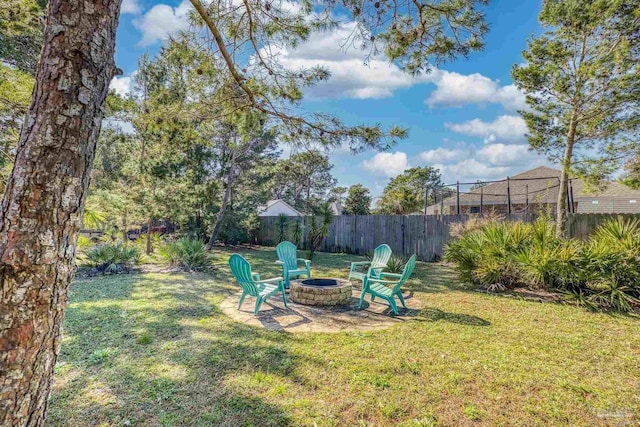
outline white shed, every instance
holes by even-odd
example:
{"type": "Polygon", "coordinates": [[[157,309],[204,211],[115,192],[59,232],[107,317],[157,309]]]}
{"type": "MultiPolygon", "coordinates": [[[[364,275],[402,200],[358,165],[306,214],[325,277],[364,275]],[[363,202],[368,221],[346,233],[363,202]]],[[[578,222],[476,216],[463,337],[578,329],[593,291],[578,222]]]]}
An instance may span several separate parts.
{"type": "Polygon", "coordinates": [[[279,199],[268,201],[265,205],[258,207],[258,216],[278,216],[282,214],[291,217],[300,217],[304,216],[303,214],[287,203],[283,200],[279,199]]]}

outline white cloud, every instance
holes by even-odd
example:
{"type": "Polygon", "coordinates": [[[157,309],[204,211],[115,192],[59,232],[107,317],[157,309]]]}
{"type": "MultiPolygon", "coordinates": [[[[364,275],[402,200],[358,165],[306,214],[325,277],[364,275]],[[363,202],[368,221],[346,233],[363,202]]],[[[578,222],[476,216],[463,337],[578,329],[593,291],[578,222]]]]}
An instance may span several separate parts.
{"type": "Polygon", "coordinates": [[[526,109],[525,96],[513,85],[501,86],[499,81],[491,79],[478,73],[467,75],[434,68],[430,73],[414,77],[404,72],[396,65],[391,63],[383,56],[370,58],[369,63],[364,63],[366,53],[356,47],[357,42],[353,43],[354,22],[349,22],[329,31],[312,33],[307,41],[292,49],[272,45],[263,48],[262,53],[267,56],[277,56],[280,63],[285,69],[296,70],[319,65],[331,71],[331,78],[305,90],[307,97],[316,99],[331,98],[357,98],[361,99],[390,97],[399,89],[408,88],[421,83],[432,83],[437,86],[425,102],[431,107],[456,107],[471,103],[480,104],[498,103],[508,110],[526,109]]]}
{"type": "Polygon", "coordinates": [[[466,182],[474,182],[477,180],[489,180],[506,177],[511,168],[506,166],[496,166],[486,162],[481,162],[474,158],[470,158],[451,164],[437,164],[433,167],[439,169],[443,177],[443,181],[448,184],[454,183],[455,181],[466,182]]]}
{"type": "Polygon", "coordinates": [[[321,66],[331,71],[331,78],[305,90],[307,97],[314,99],[339,98],[375,99],[389,97],[398,89],[410,87],[417,83],[427,81],[427,77],[412,77],[408,74],[401,71],[395,64],[391,64],[384,58],[373,58],[365,65],[365,53],[350,45],[347,50],[343,46],[347,42],[355,27],[355,23],[347,23],[332,31],[312,33],[308,40],[302,43],[293,50],[273,46],[262,50],[267,55],[277,56],[280,63],[284,68],[291,70],[321,66]]]}
{"type": "Polygon", "coordinates": [[[501,115],[492,122],[485,122],[479,119],[475,119],[460,123],[445,123],[445,127],[455,132],[471,136],[482,137],[485,139],[485,143],[491,143],[500,140],[511,142],[522,142],[526,141],[527,126],[524,120],[521,116],[505,115],[501,115]]]}
{"type": "Polygon", "coordinates": [[[501,86],[499,82],[478,73],[467,75],[436,69],[429,75],[429,79],[436,85],[436,89],[428,97],[425,102],[429,107],[458,107],[468,104],[500,104],[508,110],[526,109],[525,96],[513,85],[501,86]]]}
{"type": "Polygon", "coordinates": [[[120,77],[118,76],[114,77],[110,83],[110,89],[112,89],[119,95],[124,97],[131,93],[133,88],[133,80],[132,76],[120,77]]]}
{"type": "Polygon", "coordinates": [[[480,145],[457,142],[453,148],[440,147],[420,153],[419,157],[427,165],[432,166],[440,170],[444,182],[451,184],[457,181],[464,182],[475,182],[479,180],[490,180],[504,178],[541,165],[552,166],[546,158],[530,150],[528,144],[491,143],[480,145]]]}
{"type": "Polygon", "coordinates": [[[527,164],[534,160],[537,156],[533,152],[529,151],[529,145],[513,144],[507,144],[497,143],[483,146],[477,153],[477,158],[488,162],[494,165],[503,166],[510,166],[527,164]]]}
{"type": "Polygon", "coordinates": [[[142,16],[133,20],[133,25],[142,32],[142,38],[138,44],[141,46],[148,46],[165,39],[170,35],[188,27],[188,15],[191,8],[191,3],[187,0],[183,0],[181,4],[175,8],[165,4],[158,4],[154,6],[142,16]]]}
{"type": "Polygon", "coordinates": [[[469,153],[465,150],[457,149],[450,149],[439,147],[439,148],[422,152],[419,157],[424,161],[428,163],[443,163],[459,159],[469,153]]]}
{"type": "Polygon", "coordinates": [[[392,178],[400,174],[409,167],[408,159],[406,153],[402,152],[397,152],[393,153],[377,153],[372,159],[364,160],[362,164],[365,169],[377,175],[381,175],[392,178]]]}
{"type": "Polygon", "coordinates": [[[123,0],[121,7],[121,13],[124,14],[139,14],[141,11],[141,7],[138,2],[138,0],[123,0]]]}

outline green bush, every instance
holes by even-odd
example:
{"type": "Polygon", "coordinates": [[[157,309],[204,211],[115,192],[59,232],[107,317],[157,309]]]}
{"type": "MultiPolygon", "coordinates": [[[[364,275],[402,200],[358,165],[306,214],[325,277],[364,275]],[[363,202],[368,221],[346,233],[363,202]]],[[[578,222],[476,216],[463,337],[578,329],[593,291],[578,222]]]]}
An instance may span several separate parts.
{"type": "Polygon", "coordinates": [[[397,274],[402,272],[405,264],[406,264],[407,260],[403,257],[394,255],[389,260],[387,264],[387,268],[383,269],[386,271],[397,274]]]}
{"type": "Polygon", "coordinates": [[[208,267],[211,263],[211,259],[204,242],[200,240],[187,237],[183,237],[175,241],[165,245],[160,248],[160,255],[171,265],[183,268],[189,271],[194,270],[202,270],[208,267]]]}
{"type": "Polygon", "coordinates": [[[568,289],[569,293],[579,301],[576,294],[584,297],[584,304],[591,307],[598,307],[627,312],[640,305],[640,222],[634,219],[625,221],[621,217],[604,223],[583,246],[582,250],[584,278],[584,287],[577,289],[568,289]]]}
{"type": "Polygon", "coordinates": [[[445,251],[445,260],[455,264],[461,279],[488,289],[505,289],[522,286],[532,289],[554,290],[564,292],[570,300],[589,307],[608,310],[629,311],[640,306],[640,220],[611,219],[598,228],[587,242],[557,238],[554,231],[554,224],[544,217],[531,224],[516,222],[500,222],[492,221],[482,225],[479,229],[471,229],[449,244],[445,251]]]}
{"type": "Polygon", "coordinates": [[[126,271],[128,267],[140,263],[141,259],[141,254],[137,247],[124,245],[121,241],[116,243],[105,243],[94,247],[87,252],[87,258],[90,264],[100,272],[107,273],[116,273],[126,271]]]}

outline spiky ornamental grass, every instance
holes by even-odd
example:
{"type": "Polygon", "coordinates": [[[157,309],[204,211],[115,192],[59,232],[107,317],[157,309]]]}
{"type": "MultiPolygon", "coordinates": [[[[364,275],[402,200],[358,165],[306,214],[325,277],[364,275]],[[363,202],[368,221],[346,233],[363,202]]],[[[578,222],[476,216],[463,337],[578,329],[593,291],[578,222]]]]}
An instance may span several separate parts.
{"type": "Polygon", "coordinates": [[[488,288],[511,288],[517,286],[563,292],[572,301],[592,308],[628,312],[640,306],[640,222],[636,220],[612,219],[602,224],[588,240],[584,242],[555,237],[555,225],[544,217],[532,224],[505,222],[490,222],[477,229],[473,229],[449,244],[445,252],[445,259],[454,263],[463,280],[488,288]]]}

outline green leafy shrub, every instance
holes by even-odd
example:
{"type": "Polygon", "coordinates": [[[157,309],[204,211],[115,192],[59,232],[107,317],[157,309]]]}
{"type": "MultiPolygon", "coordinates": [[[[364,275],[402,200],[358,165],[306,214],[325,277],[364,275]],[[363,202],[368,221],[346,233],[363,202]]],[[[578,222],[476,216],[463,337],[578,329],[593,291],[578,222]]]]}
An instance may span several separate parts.
{"type": "Polygon", "coordinates": [[[87,259],[88,251],[96,244],[88,237],[83,235],[79,235],[77,241],[76,247],[77,251],[77,255],[76,257],[79,262],[85,262],[87,259]]]}
{"type": "Polygon", "coordinates": [[[462,279],[491,290],[503,290],[517,286],[522,286],[532,289],[556,290],[565,293],[568,299],[578,304],[593,308],[628,312],[640,306],[640,220],[613,219],[605,222],[595,231],[588,241],[583,242],[555,237],[554,223],[542,217],[533,224],[490,221],[479,227],[472,227],[448,245],[445,251],[445,259],[455,264],[462,279]]]}
{"type": "Polygon", "coordinates": [[[401,273],[407,261],[404,257],[393,255],[389,260],[387,264],[387,268],[383,270],[392,273],[401,273]]]}
{"type": "Polygon", "coordinates": [[[640,306],[640,222],[635,219],[625,221],[621,217],[606,222],[599,227],[582,249],[584,284],[580,289],[570,288],[569,292],[574,293],[578,290],[582,291],[586,299],[586,306],[595,307],[627,312],[632,310],[634,306],[640,306]]]}
{"type": "Polygon", "coordinates": [[[297,247],[298,246],[302,243],[303,235],[303,228],[302,224],[300,220],[295,220],[293,224],[292,235],[293,243],[295,243],[297,247]]]}
{"type": "Polygon", "coordinates": [[[207,252],[206,245],[203,241],[187,237],[183,237],[173,242],[168,243],[160,248],[160,255],[171,265],[183,268],[188,271],[195,270],[202,270],[210,266],[211,260],[209,253],[207,252]]]}
{"type": "Polygon", "coordinates": [[[288,227],[288,217],[284,214],[280,214],[278,217],[278,243],[282,242],[282,241],[286,240],[286,234],[288,227]]]}
{"type": "Polygon", "coordinates": [[[255,243],[258,236],[258,232],[260,228],[260,221],[258,215],[254,213],[249,213],[245,218],[241,220],[240,224],[244,229],[246,233],[248,243],[255,243]]]}
{"type": "Polygon", "coordinates": [[[121,241],[116,243],[104,243],[94,247],[87,252],[87,258],[90,264],[99,272],[112,274],[127,271],[129,267],[140,263],[141,259],[141,253],[137,247],[124,245],[121,241]]]}

